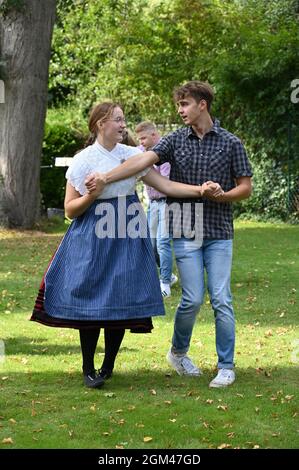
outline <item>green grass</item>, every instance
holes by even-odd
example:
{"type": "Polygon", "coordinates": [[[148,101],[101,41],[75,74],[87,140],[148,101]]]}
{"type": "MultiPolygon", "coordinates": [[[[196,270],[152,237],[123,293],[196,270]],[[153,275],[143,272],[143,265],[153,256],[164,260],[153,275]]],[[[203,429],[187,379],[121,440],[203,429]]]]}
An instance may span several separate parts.
{"type": "MultiPolygon", "coordinates": [[[[95,448],[99,449],[121,447],[128,449],[216,448],[221,447],[244,448],[299,448],[298,408],[299,362],[298,295],[299,282],[299,255],[298,251],[299,227],[248,222],[238,223],[236,229],[232,286],[237,325],[236,364],[237,379],[234,385],[224,390],[209,389],[208,384],[215,373],[216,360],[213,315],[207,298],[196,324],[192,340],[190,355],[205,373],[201,378],[185,378],[177,376],[167,365],[165,358],[171,339],[175,309],[180,297],[179,286],[175,287],[172,298],[166,301],[167,317],[154,319],[155,330],[149,335],[126,334],[117,362],[113,378],[101,390],[88,390],[82,385],[80,349],[77,330],[53,329],[28,321],[41,277],[53,252],[59,243],[65,226],[55,220],[51,226],[43,224],[36,232],[0,232],[0,336],[5,344],[6,355],[0,366],[0,448],[95,448]],[[145,436],[152,439],[144,443],[145,436]]],[[[100,336],[96,364],[100,366],[103,353],[103,338],[100,336]]]]}

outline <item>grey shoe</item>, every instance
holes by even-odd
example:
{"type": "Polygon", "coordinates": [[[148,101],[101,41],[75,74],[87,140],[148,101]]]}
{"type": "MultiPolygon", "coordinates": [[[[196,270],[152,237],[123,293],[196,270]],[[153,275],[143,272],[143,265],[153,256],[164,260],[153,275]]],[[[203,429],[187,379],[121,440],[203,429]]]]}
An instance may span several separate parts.
{"type": "Polygon", "coordinates": [[[226,387],[232,384],[235,380],[235,372],[231,369],[219,369],[217,376],[210,382],[209,387],[212,388],[219,388],[226,387]]]}
{"type": "Polygon", "coordinates": [[[166,357],[168,362],[176,371],[179,375],[198,376],[202,375],[202,371],[197,367],[195,366],[189,357],[185,354],[181,355],[174,355],[171,349],[168,352],[166,357]]]}

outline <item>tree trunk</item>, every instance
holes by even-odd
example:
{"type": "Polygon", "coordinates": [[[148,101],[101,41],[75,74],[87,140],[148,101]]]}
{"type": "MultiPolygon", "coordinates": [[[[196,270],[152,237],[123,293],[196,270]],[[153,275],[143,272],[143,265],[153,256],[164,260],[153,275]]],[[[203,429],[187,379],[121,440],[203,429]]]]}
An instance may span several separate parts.
{"type": "MultiPolygon", "coordinates": [[[[52,33],[55,18],[56,0],[19,0],[19,6],[12,8],[3,16],[0,15],[0,56],[4,64],[5,103],[0,105],[0,224],[12,227],[21,227],[28,228],[39,218],[40,208],[40,164],[47,99],[48,71],[49,65],[52,33]]],[[[0,6],[6,3],[9,9],[9,0],[0,0],[0,6]]]]}

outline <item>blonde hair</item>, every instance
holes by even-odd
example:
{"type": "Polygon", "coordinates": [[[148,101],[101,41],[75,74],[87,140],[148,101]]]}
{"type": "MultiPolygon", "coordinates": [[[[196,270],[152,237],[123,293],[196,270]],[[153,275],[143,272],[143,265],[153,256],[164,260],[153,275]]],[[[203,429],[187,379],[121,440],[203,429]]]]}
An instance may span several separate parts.
{"type": "Polygon", "coordinates": [[[143,132],[157,132],[157,128],[156,128],[155,124],[149,121],[144,121],[140,123],[135,127],[135,131],[136,133],[143,132]]]}

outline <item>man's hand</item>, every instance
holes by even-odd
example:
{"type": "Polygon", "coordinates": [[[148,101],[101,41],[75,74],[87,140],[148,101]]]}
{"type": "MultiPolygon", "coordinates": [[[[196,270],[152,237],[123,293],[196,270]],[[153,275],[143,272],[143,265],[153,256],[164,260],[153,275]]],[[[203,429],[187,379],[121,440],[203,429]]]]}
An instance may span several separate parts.
{"type": "Polygon", "coordinates": [[[92,174],[87,176],[85,180],[85,185],[89,194],[94,193],[92,194],[100,195],[104,188],[106,183],[106,175],[102,173],[94,173],[92,174]]]}
{"type": "Polygon", "coordinates": [[[205,197],[211,200],[215,200],[224,194],[224,192],[219,183],[216,183],[212,181],[207,181],[201,186],[202,197],[205,197]]]}

